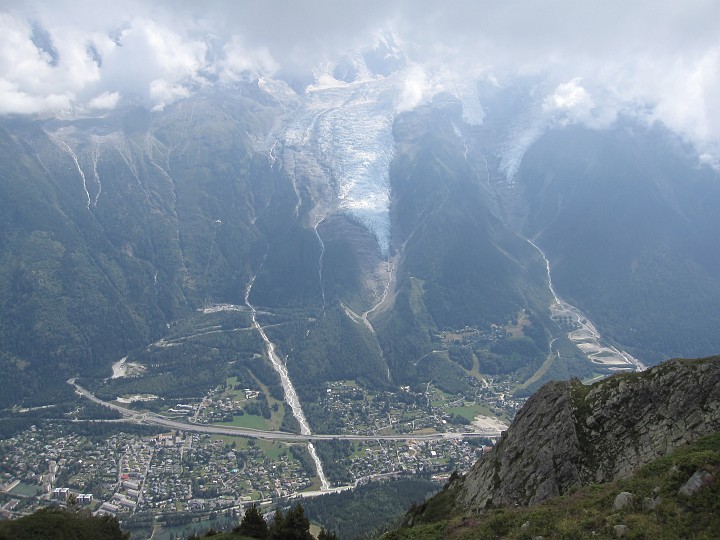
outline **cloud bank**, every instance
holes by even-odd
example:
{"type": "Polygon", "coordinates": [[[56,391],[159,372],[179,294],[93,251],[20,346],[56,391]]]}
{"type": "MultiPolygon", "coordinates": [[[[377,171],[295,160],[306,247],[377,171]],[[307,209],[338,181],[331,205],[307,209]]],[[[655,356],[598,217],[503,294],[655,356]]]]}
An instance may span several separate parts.
{"type": "Polygon", "coordinates": [[[0,113],[47,113],[74,108],[108,110],[130,100],[157,110],[211,85],[231,85],[242,79],[264,76],[308,78],[318,65],[335,62],[354,51],[369,49],[391,35],[394,54],[399,52],[404,79],[397,111],[408,110],[442,90],[467,89],[473,80],[488,79],[510,86],[515,77],[534,77],[545,81],[546,94],[541,101],[543,113],[562,123],[580,122],[595,128],[610,125],[619,114],[632,114],[649,122],[660,121],[709,154],[720,155],[720,31],[720,3],[713,0],[608,1],[454,0],[441,3],[425,0],[338,2],[327,0],[290,2],[170,1],[152,3],[132,1],[99,2],[69,0],[56,2],[14,1],[0,2],[0,113]]]}

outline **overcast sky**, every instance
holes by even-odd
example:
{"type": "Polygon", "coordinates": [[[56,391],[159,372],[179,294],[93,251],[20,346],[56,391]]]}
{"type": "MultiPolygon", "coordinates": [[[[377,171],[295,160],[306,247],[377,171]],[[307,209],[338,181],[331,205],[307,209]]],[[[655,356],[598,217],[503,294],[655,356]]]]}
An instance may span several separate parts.
{"type": "Polygon", "coordinates": [[[355,49],[371,47],[381,37],[391,36],[401,53],[407,56],[407,84],[417,86],[418,101],[454,81],[487,77],[508,85],[518,75],[543,77],[556,89],[546,100],[547,107],[564,108],[588,124],[610,121],[618,111],[640,111],[650,120],[660,120],[702,149],[717,150],[720,139],[720,3],[716,0],[635,0],[631,1],[521,0],[294,1],[246,0],[224,1],[6,1],[0,0],[0,113],[36,113],[81,106],[109,110],[130,96],[141,98],[150,107],[161,108],[208,85],[230,83],[240,77],[305,74],[355,49]]]}

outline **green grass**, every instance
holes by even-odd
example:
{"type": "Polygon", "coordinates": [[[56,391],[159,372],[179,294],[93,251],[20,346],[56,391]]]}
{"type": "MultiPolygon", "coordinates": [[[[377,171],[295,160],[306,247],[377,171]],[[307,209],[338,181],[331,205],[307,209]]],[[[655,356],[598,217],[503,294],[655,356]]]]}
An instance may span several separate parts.
{"type": "Polygon", "coordinates": [[[220,440],[227,444],[231,445],[235,442],[235,449],[242,449],[247,448],[248,437],[237,436],[225,435],[213,435],[212,440],[216,441],[220,440]]]}
{"type": "Polygon", "coordinates": [[[278,400],[271,396],[269,389],[265,384],[256,379],[257,380],[261,390],[265,395],[271,408],[271,418],[266,421],[266,427],[260,429],[279,430],[285,413],[285,404],[283,400],[278,400]],[[275,404],[279,405],[277,411],[273,411],[271,407],[275,404]]]}
{"type": "Polygon", "coordinates": [[[273,442],[261,440],[258,440],[256,444],[267,455],[269,459],[274,460],[278,460],[283,452],[288,452],[288,445],[278,442],[273,442]]]}
{"type": "Polygon", "coordinates": [[[551,351],[547,356],[545,360],[537,371],[526,381],[519,388],[526,388],[540,380],[548,371],[552,365],[557,356],[551,351]]]}
{"type": "Polygon", "coordinates": [[[483,415],[491,417],[496,417],[485,405],[477,404],[461,407],[456,407],[448,408],[446,412],[459,416],[461,416],[469,421],[473,421],[477,415],[483,415]]]}
{"type": "Polygon", "coordinates": [[[21,482],[9,492],[12,493],[10,494],[28,497],[33,497],[37,495],[40,487],[37,485],[28,484],[21,482]]]}
{"type": "MultiPolygon", "coordinates": [[[[208,519],[183,525],[168,527],[162,527],[157,530],[153,536],[153,540],[171,540],[173,534],[178,538],[185,538],[197,531],[198,534],[203,535],[211,528],[216,527],[221,527],[223,522],[219,517],[215,519],[208,519]]],[[[230,538],[239,539],[245,537],[235,536],[229,536],[230,538]]],[[[211,538],[222,538],[222,536],[214,536],[211,538]]]]}
{"type": "Polygon", "coordinates": [[[245,401],[244,396],[244,390],[236,390],[235,387],[237,383],[237,377],[234,376],[226,378],[226,383],[224,387],[223,386],[223,391],[220,397],[223,398],[229,398],[235,401],[239,401],[240,402],[245,401]]]}
{"type": "Polygon", "coordinates": [[[481,382],[485,382],[485,378],[480,371],[480,364],[477,355],[473,352],[473,366],[469,373],[472,376],[477,380],[481,382]]]}
{"type": "Polygon", "coordinates": [[[227,422],[217,423],[214,425],[225,426],[242,427],[261,430],[266,430],[270,429],[267,420],[261,416],[255,415],[245,414],[241,416],[233,416],[233,422],[227,422]]]}
{"type": "Polygon", "coordinates": [[[411,276],[410,281],[411,285],[410,306],[413,313],[417,315],[425,312],[425,308],[423,299],[424,293],[424,281],[411,276]]]}

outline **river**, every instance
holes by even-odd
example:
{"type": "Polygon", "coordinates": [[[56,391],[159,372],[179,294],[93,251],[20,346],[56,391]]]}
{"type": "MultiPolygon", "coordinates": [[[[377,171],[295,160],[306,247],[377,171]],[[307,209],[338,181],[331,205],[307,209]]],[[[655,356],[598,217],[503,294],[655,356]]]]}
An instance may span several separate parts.
{"type": "Polygon", "coordinates": [[[553,285],[550,262],[541,248],[531,240],[526,239],[540,254],[545,262],[549,289],[553,297],[554,301],[550,309],[553,317],[568,316],[575,320],[576,328],[567,334],[568,338],[575,343],[590,361],[611,369],[623,369],[623,365],[638,371],[646,370],[646,366],[627,352],[606,342],[590,319],[580,310],[559,297],[553,285]]]}

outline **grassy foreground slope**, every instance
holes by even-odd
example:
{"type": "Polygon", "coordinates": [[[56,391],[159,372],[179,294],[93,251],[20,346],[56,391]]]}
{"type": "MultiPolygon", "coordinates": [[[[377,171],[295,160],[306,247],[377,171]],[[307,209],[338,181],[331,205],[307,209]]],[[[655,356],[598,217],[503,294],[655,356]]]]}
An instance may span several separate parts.
{"type": "Polygon", "coordinates": [[[126,540],[131,536],[121,530],[117,519],[108,517],[93,517],[89,513],[68,511],[54,508],[48,508],[16,520],[0,521],[0,540],[49,540],[62,539],[85,540],[126,540]]]}
{"type": "Polygon", "coordinates": [[[720,468],[720,432],[683,447],[639,469],[635,475],[617,482],[589,486],[533,507],[493,509],[470,515],[453,515],[454,488],[448,488],[407,516],[404,527],[382,537],[387,540],[416,539],[481,539],[490,538],[529,539],[537,537],[565,539],[594,538],[651,538],[664,539],[687,538],[717,538],[720,533],[720,484],[717,479],[720,468]],[[700,488],[688,496],[680,491],[694,475],[702,479],[700,488]],[[615,499],[622,492],[632,493],[632,501],[616,510],[615,499]],[[421,513],[423,522],[415,523],[421,513]]]}

